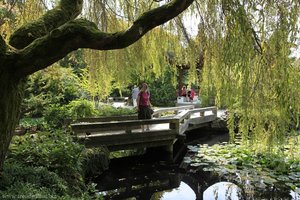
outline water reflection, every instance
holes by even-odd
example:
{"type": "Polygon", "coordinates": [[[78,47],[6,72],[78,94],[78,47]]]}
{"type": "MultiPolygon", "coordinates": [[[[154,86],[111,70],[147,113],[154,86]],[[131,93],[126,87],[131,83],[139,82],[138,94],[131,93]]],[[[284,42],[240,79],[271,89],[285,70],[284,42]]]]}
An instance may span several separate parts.
{"type": "MultiPolygon", "coordinates": [[[[211,171],[204,171],[202,166],[191,166],[187,163],[183,166],[184,162],[179,165],[175,164],[168,164],[162,161],[154,161],[148,156],[144,157],[137,157],[113,160],[110,165],[110,169],[100,176],[92,181],[97,183],[97,188],[105,199],[158,200],[225,200],[262,199],[300,200],[299,187],[294,192],[289,189],[280,191],[274,187],[268,188],[263,192],[254,194],[250,197],[245,195],[246,182],[240,184],[234,179],[230,179],[222,177],[211,171]],[[235,185],[238,184],[242,189],[235,185]],[[225,181],[231,181],[232,183],[225,181]]],[[[216,143],[217,136],[213,136],[214,141],[212,143],[216,143]]],[[[191,153],[186,156],[193,156],[191,153]]],[[[205,143],[209,143],[206,139],[205,143]]]]}
{"type": "Polygon", "coordinates": [[[227,199],[234,200],[238,200],[242,199],[242,192],[240,188],[236,185],[230,182],[220,182],[211,186],[203,192],[203,200],[229,200],[227,199]]]}
{"type": "MultiPolygon", "coordinates": [[[[164,192],[160,199],[161,200],[191,200],[196,199],[196,195],[195,193],[186,183],[182,182],[181,182],[179,187],[175,189],[171,190],[173,191],[168,191],[164,192]]],[[[153,199],[151,198],[151,200],[155,200],[153,199]]]]}

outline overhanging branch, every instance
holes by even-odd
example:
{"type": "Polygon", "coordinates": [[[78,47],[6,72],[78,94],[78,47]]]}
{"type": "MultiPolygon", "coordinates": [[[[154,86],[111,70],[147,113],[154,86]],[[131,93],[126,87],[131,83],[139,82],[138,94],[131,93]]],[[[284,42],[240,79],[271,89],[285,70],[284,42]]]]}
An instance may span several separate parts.
{"type": "Polygon", "coordinates": [[[14,32],[11,37],[9,43],[12,46],[18,49],[24,48],[32,42],[38,38],[42,37],[50,33],[53,29],[57,28],[62,25],[71,20],[75,19],[81,12],[82,8],[83,0],[61,0],[59,5],[53,9],[47,12],[39,19],[33,22],[24,25],[14,32]]]}
{"type": "Polygon", "coordinates": [[[31,74],[52,64],[65,56],[69,53],[79,48],[87,48],[99,50],[107,50],[124,48],[132,44],[138,40],[149,31],[155,27],[168,21],[177,16],[193,3],[194,0],[173,0],[173,1],[163,6],[156,8],[145,13],[133,23],[133,25],[127,30],[114,33],[106,33],[99,31],[95,24],[86,20],[75,20],[65,24],[57,29],[53,30],[50,34],[42,38],[38,39],[21,51],[18,60],[17,69],[15,69],[16,75],[20,78],[31,74]]]}

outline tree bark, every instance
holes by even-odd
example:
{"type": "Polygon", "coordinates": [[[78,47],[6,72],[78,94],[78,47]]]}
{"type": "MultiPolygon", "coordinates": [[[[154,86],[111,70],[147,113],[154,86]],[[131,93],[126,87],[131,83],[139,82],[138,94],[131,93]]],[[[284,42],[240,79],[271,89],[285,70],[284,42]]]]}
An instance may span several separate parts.
{"type": "Polygon", "coordinates": [[[0,102],[0,172],[2,171],[4,162],[13,134],[13,130],[14,130],[19,118],[20,108],[24,90],[23,87],[25,85],[21,80],[17,81],[9,73],[1,71],[0,76],[1,93],[0,102]]]}

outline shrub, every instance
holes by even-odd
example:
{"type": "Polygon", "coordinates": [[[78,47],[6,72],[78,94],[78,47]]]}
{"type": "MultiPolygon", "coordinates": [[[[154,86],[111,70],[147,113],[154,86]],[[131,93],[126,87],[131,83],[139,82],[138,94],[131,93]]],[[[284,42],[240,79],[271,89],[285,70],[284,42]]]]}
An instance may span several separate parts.
{"type": "Polygon", "coordinates": [[[61,132],[58,131],[54,133],[40,132],[34,135],[15,136],[11,144],[9,157],[22,163],[28,166],[38,167],[42,166],[51,171],[56,173],[62,177],[72,180],[73,179],[80,178],[79,174],[81,173],[81,163],[80,156],[84,146],[74,142],[71,137],[61,132]]]}
{"type": "Polygon", "coordinates": [[[48,125],[52,128],[63,128],[66,123],[66,119],[68,119],[72,118],[71,112],[70,112],[69,108],[65,106],[60,106],[59,104],[55,104],[50,106],[45,110],[44,114],[44,118],[48,125]]]}
{"type": "Polygon", "coordinates": [[[58,196],[62,196],[68,194],[68,186],[66,182],[55,173],[49,171],[44,167],[35,167],[27,166],[23,164],[15,162],[11,159],[8,159],[5,164],[2,178],[0,182],[0,195],[1,199],[18,199],[19,197],[25,199],[30,199],[41,198],[50,199],[58,196]]]}
{"type": "Polygon", "coordinates": [[[45,121],[44,118],[22,118],[19,123],[19,126],[26,128],[24,129],[29,129],[33,127],[36,127],[37,130],[45,130],[45,129],[47,126],[45,121]]]}
{"type": "MultiPolygon", "coordinates": [[[[11,144],[9,153],[4,166],[4,170],[3,174],[0,178],[0,198],[9,199],[23,198],[28,199],[94,199],[96,198],[89,195],[94,194],[96,190],[93,184],[89,184],[85,185],[84,178],[84,174],[101,174],[108,166],[108,151],[103,148],[90,152],[82,145],[74,142],[71,136],[60,131],[51,133],[47,132],[39,132],[36,134],[20,136],[14,136],[11,144]]],[[[99,200],[101,197],[97,197],[99,200]]]]}
{"type": "Polygon", "coordinates": [[[81,99],[80,100],[76,100],[72,101],[67,105],[59,106],[61,105],[56,104],[48,107],[45,112],[44,116],[45,120],[49,125],[50,127],[55,128],[61,128],[65,126],[68,119],[75,120],[79,118],[90,117],[98,115],[98,112],[94,107],[93,103],[87,100],[81,99]]]}
{"type": "Polygon", "coordinates": [[[48,106],[52,104],[65,105],[71,101],[80,97],[80,93],[79,80],[77,76],[73,72],[71,68],[63,68],[59,66],[55,65],[51,67],[40,71],[35,73],[28,78],[25,94],[24,100],[22,106],[22,114],[31,117],[41,117],[44,111],[48,106]]]}
{"type": "Polygon", "coordinates": [[[112,106],[108,105],[101,105],[98,110],[99,114],[99,116],[116,116],[121,115],[119,116],[124,115],[131,115],[136,113],[136,110],[125,108],[120,107],[116,108],[112,106]]]}
{"type": "Polygon", "coordinates": [[[98,111],[94,109],[94,106],[92,102],[84,99],[79,99],[81,100],[75,100],[71,102],[66,106],[70,111],[72,118],[78,119],[79,118],[89,117],[94,116],[98,114],[98,111]]]}

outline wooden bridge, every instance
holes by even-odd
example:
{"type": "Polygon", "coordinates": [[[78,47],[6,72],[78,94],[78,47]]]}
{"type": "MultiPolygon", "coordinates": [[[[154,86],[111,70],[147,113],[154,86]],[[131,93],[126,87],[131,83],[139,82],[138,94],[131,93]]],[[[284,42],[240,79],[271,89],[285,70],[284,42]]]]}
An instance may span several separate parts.
{"type": "Polygon", "coordinates": [[[162,147],[169,153],[173,154],[173,144],[179,139],[185,138],[185,134],[186,132],[200,127],[207,126],[217,118],[217,107],[195,108],[192,106],[178,106],[180,107],[159,108],[161,109],[154,110],[153,119],[149,120],[137,120],[137,116],[105,117],[107,118],[89,118],[81,119],[70,126],[77,136],[82,139],[87,147],[107,146],[110,151],[143,148],[158,147],[162,147]],[[141,130],[141,125],[150,125],[150,130],[143,132],[141,130]]]}

